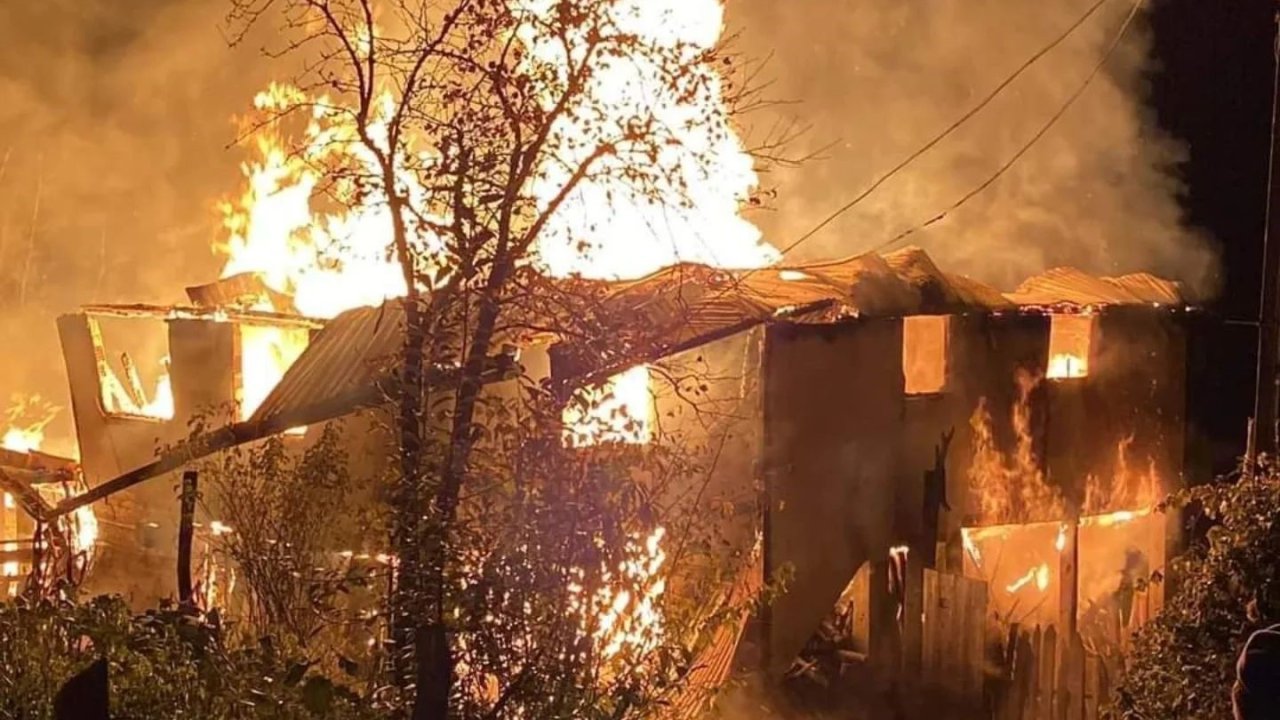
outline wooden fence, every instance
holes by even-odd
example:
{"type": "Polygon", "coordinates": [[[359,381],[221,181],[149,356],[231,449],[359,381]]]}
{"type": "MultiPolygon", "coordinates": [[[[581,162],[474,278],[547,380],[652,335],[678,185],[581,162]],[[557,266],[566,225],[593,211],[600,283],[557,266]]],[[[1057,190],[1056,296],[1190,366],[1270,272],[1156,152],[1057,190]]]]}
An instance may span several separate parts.
{"type": "MultiPolygon", "coordinates": [[[[1086,649],[1079,635],[1061,636],[1056,628],[1028,628],[996,625],[988,615],[988,585],[981,581],[926,569],[924,573],[920,679],[927,693],[934,698],[933,707],[939,707],[938,698],[959,717],[998,720],[1097,720],[1119,672],[1116,664],[1086,649]]],[[[1131,628],[1146,620],[1145,603],[1136,606],[1131,628]]]]}

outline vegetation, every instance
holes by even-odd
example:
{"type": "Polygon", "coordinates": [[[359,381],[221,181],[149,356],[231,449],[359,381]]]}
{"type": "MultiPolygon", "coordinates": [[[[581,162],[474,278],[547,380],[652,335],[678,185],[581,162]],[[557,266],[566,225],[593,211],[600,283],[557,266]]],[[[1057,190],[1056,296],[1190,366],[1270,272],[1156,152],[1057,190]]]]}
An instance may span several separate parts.
{"type": "Polygon", "coordinates": [[[1167,501],[1170,509],[1183,510],[1209,529],[1170,570],[1177,583],[1160,616],[1140,631],[1125,681],[1119,693],[1114,715],[1133,720],[1153,720],[1167,718],[1231,719],[1231,688],[1234,681],[1236,660],[1243,643],[1253,631],[1280,621],[1280,465],[1266,461],[1257,472],[1180,492],[1167,501]]]}
{"type": "MultiPolygon", "coordinates": [[[[730,615],[725,589],[752,545],[749,531],[722,545],[716,523],[694,522],[723,497],[705,490],[720,457],[713,441],[692,447],[661,431],[645,446],[609,441],[589,449],[567,447],[563,412],[575,389],[540,382],[512,367],[496,388],[504,347],[531,347],[550,338],[573,341],[586,378],[647,360],[672,327],[648,327],[639,314],[609,318],[598,313],[601,288],[573,277],[590,265],[573,259],[610,244],[620,251],[596,278],[692,258],[670,251],[677,242],[704,249],[710,236],[742,230],[735,211],[746,190],[712,202],[724,227],[680,220],[708,188],[749,187],[751,160],[732,136],[726,102],[754,100],[742,87],[726,90],[720,78],[734,63],[713,45],[720,28],[719,5],[674,23],[673,10],[634,0],[456,0],[452,2],[345,0],[232,0],[231,24],[246,34],[257,24],[273,24],[284,41],[269,53],[297,56],[305,71],[260,98],[250,134],[286,138],[284,156],[297,161],[318,201],[342,219],[381,217],[356,251],[391,259],[404,295],[393,316],[403,331],[389,394],[393,473],[384,486],[386,551],[395,568],[384,615],[390,672],[378,700],[415,718],[624,718],[642,716],[670,699],[708,631],[730,615]]],[[[670,389],[683,397],[705,394],[705,383],[681,374],[670,389]]],[[[340,265],[350,238],[329,239],[318,250],[340,265]]]]}
{"type": "Polygon", "coordinates": [[[375,717],[353,692],[325,677],[311,672],[309,664],[297,655],[269,640],[239,643],[218,624],[216,617],[202,621],[166,608],[136,617],[119,598],[102,597],[85,603],[17,600],[0,606],[0,718],[8,720],[52,718],[55,693],[70,678],[99,658],[108,659],[112,718],[206,718],[210,720],[331,718],[350,719],[375,717]]]}

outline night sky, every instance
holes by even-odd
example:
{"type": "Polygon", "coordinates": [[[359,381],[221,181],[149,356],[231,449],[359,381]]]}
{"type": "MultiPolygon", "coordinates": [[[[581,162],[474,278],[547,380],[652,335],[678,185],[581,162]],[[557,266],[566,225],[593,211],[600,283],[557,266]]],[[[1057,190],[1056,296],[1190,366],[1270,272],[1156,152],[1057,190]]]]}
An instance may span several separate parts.
{"type": "Polygon", "coordinates": [[[1198,362],[1205,371],[1191,377],[1189,408],[1191,419],[1206,438],[1217,443],[1214,462],[1220,472],[1242,448],[1245,420],[1252,414],[1256,329],[1233,323],[1257,321],[1265,215],[1273,76],[1274,4],[1266,0],[1166,0],[1156,3],[1151,18],[1157,67],[1151,76],[1151,102],[1160,125],[1191,147],[1182,172],[1188,191],[1183,201],[1191,222],[1210,231],[1219,245],[1225,277],[1221,295],[1208,306],[1211,316],[1210,336],[1193,347],[1192,368],[1198,362]]]}

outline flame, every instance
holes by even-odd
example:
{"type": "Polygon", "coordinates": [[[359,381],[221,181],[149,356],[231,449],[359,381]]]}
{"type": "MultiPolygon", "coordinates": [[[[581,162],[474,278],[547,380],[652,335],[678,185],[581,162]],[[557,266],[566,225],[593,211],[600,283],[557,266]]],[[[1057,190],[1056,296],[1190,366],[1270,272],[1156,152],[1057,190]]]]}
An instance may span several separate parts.
{"type": "MultiPolygon", "coordinates": [[[[666,589],[666,578],[662,572],[667,556],[661,544],[667,531],[659,526],[641,541],[632,538],[626,545],[626,558],[620,565],[615,583],[601,588],[590,598],[585,598],[582,585],[571,583],[568,590],[575,596],[573,607],[582,615],[583,631],[591,637],[597,653],[606,661],[625,652],[642,654],[656,647],[663,639],[664,625],[659,603],[666,589]]],[[[604,580],[615,580],[612,573],[605,572],[604,580]]]]}
{"type": "Polygon", "coordinates": [[[1068,532],[1069,524],[1063,523],[1059,528],[1055,541],[1054,548],[1060,553],[1064,552],[1067,546],[1068,540],[1068,532]]]}
{"type": "MultiPolygon", "coordinates": [[[[102,406],[107,413],[162,420],[174,419],[175,411],[174,399],[169,368],[170,358],[165,356],[160,359],[161,371],[149,400],[144,395],[145,391],[138,384],[132,394],[125,390],[125,386],[113,367],[102,358],[98,366],[102,406]],[[141,404],[133,394],[143,395],[141,404]]],[[[138,383],[136,373],[130,382],[138,383]]]]}
{"type": "Polygon", "coordinates": [[[1088,363],[1083,357],[1072,354],[1063,353],[1054,355],[1050,358],[1047,374],[1048,379],[1059,379],[1080,378],[1088,376],[1088,363]]]}
{"type": "Polygon", "coordinates": [[[1049,586],[1051,576],[1049,566],[1043,562],[1042,564],[1030,570],[1023,576],[1010,585],[1006,587],[1006,591],[1013,594],[1034,583],[1035,588],[1041,592],[1046,591],[1049,586]]]}
{"type": "Polygon", "coordinates": [[[1057,314],[1050,316],[1049,363],[1047,370],[1047,378],[1051,380],[1087,377],[1089,373],[1089,360],[1095,332],[1095,316],[1091,313],[1057,314]]]}
{"type": "Polygon", "coordinates": [[[1012,425],[1016,444],[1012,453],[1004,453],[997,442],[993,419],[985,398],[981,398],[969,422],[973,432],[973,458],[968,472],[969,482],[978,501],[981,518],[988,521],[1007,522],[1027,521],[1045,517],[1060,517],[1064,514],[1062,500],[1056,489],[1048,485],[1040,462],[1035,452],[1032,431],[1031,394],[1039,382],[1039,378],[1019,369],[1016,378],[1019,393],[1012,410],[1012,425]]]}
{"type": "MultiPolygon", "coordinates": [[[[679,94],[670,90],[644,57],[601,57],[581,98],[583,109],[566,112],[548,144],[558,149],[523,189],[539,208],[546,209],[574,166],[592,152],[599,129],[586,123],[613,123],[619,118],[656,116],[662,136],[660,156],[650,165],[672,169],[664,187],[672,197],[639,197],[619,176],[635,174],[636,163],[624,157],[605,158],[559,209],[535,244],[538,266],[549,275],[615,279],[639,277],[678,262],[700,262],[720,267],[756,268],[777,262],[778,250],[762,242],[759,230],[738,213],[758,184],[753,161],[730,122],[721,75],[705,59],[718,45],[725,25],[721,0],[620,0],[608,6],[609,25],[669,54],[678,52],[690,75],[679,94]]],[[[258,110],[275,113],[301,107],[313,108],[301,132],[301,147],[287,140],[279,124],[268,123],[253,131],[252,156],[242,167],[246,187],[239,198],[221,206],[227,237],[217,248],[226,258],[222,276],[258,272],[272,290],[292,298],[294,310],[320,319],[403,295],[407,288],[390,250],[392,220],[384,196],[374,187],[343,178],[376,175],[376,159],[359,140],[351,115],[329,98],[312,98],[298,88],[274,84],[254,98],[258,110]]],[[[516,7],[516,37],[528,51],[526,63],[562,71],[585,38],[558,34],[544,19],[555,11],[553,0],[522,0],[516,7]]],[[[244,341],[243,414],[251,414],[304,344],[295,338],[270,337],[274,330],[244,341]],[[280,357],[280,362],[250,364],[250,357],[280,357]]],[[[386,126],[397,97],[385,92],[373,104],[370,134],[383,152],[404,152],[388,145],[386,126]]],[[[622,403],[639,418],[646,414],[639,386],[642,370],[633,370],[618,381],[622,403]]],[[[414,175],[396,178],[416,208],[428,212],[435,204],[414,175]]],[[[424,257],[438,257],[442,247],[422,223],[414,223],[412,242],[424,257]]],[[[649,435],[642,421],[634,432],[604,431],[604,436],[626,436],[628,442],[643,442],[649,435]]],[[[437,262],[435,282],[447,271],[437,262]]]]}
{"type": "Polygon", "coordinates": [[[577,398],[564,409],[565,441],[575,447],[584,447],[607,442],[634,444],[646,444],[651,442],[654,422],[654,404],[651,389],[651,369],[642,364],[609,379],[601,387],[581,389],[577,398]]]}
{"type": "Polygon", "coordinates": [[[1084,511],[1090,515],[1101,515],[1119,509],[1147,508],[1154,504],[1160,492],[1161,482],[1154,458],[1148,457],[1145,468],[1135,468],[1129,460],[1136,437],[1130,435],[1120,440],[1117,445],[1112,473],[1087,478],[1084,511]]]}
{"type": "MultiPolygon", "coordinates": [[[[600,107],[609,118],[656,117],[660,127],[652,131],[669,135],[654,165],[676,169],[674,196],[660,201],[636,193],[628,183],[618,180],[629,159],[615,156],[602,160],[600,175],[578,187],[539,242],[539,256],[548,273],[558,276],[575,275],[600,279],[638,278],[675,263],[694,262],[729,268],[758,268],[778,261],[778,250],[761,242],[761,232],[738,213],[758,183],[753,162],[730,123],[724,100],[724,79],[700,57],[715,50],[724,28],[724,8],[720,0],[617,0],[608,8],[619,31],[680,55],[690,80],[685,94],[651,80],[663,74],[645,57],[600,60],[583,99],[581,118],[558,124],[553,142],[569,154],[562,162],[544,169],[530,190],[544,208],[571,172],[596,146],[592,127],[600,107]]],[[[541,23],[526,23],[520,36],[535,58],[547,64],[565,67],[567,53],[575,52],[541,23]]],[[[521,0],[524,7],[535,16],[551,15],[555,0],[521,0]]]]}
{"type": "MultiPolygon", "coordinates": [[[[1012,426],[1015,443],[1011,452],[1002,451],[997,442],[993,419],[985,398],[981,398],[969,422],[973,431],[973,457],[968,473],[970,485],[977,500],[978,517],[983,524],[1043,521],[1066,516],[1064,499],[1058,487],[1049,485],[1040,461],[1035,452],[1031,418],[1031,393],[1041,380],[1020,370],[1017,377],[1019,395],[1012,410],[1012,426]]],[[[1129,460],[1136,437],[1129,435],[1118,442],[1111,472],[1085,477],[1082,513],[1086,515],[1103,515],[1117,510],[1150,507],[1158,496],[1161,483],[1154,458],[1148,457],[1145,467],[1135,468],[1129,460]]]]}
{"type": "Polygon", "coordinates": [[[45,429],[56,417],[60,409],[44,400],[38,395],[19,395],[12,396],[10,407],[5,414],[9,427],[0,440],[0,447],[14,452],[29,453],[39,450],[45,439],[45,429]]]}
{"type": "Polygon", "coordinates": [[[39,450],[44,438],[43,428],[10,428],[5,434],[0,444],[4,449],[23,453],[27,453],[39,450]]]}

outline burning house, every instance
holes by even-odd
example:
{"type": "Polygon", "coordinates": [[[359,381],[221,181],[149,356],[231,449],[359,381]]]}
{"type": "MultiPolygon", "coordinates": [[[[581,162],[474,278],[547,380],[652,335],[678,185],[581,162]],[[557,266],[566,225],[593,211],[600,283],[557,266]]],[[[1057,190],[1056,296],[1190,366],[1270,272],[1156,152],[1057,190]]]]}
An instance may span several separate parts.
{"type": "MultiPolygon", "coordinates": [[[[1177,541],[1153,506],[1160,494],[1181,482],[1184,455],[1185,301],[1176,285],[1145,274],[1101,279],[1063,268],[1032,278],[1008,295],[940,269],[920,250],[832,262],[737,272],[680,264],[637,281],[610,283],[605,303],[613,311],[674,330],[644,355],[601,362],[565,340],[509,351],[490,360],[494,393],[517,371],[560,387],[607,387],[592,415],[606,427],[574,434],[593,419],[566,411],[566,444],[649,443],[660,419],[664,432],[714,438],[721,451],[709,485],[744,551],[759,536],[761,562],[739,581],[744,592],[787,568],[787,592],[751,621],[719,634],[709,650],[705,682],[718,685],[734,667],[757,667],[776,680],[814,672],[824,646],[844,647],[842,659],[879,684],[904,672],[967,704],[981,701],[995,651],[1028,627],[1118,643],[1160,604],[1160,587],[1146,583],[1177,541]],[[704,412],[691,412],[679,388],[657,380],[697,376],[704,412]],[[627,426],[608,427],[618,407],[627,410],[627,426]],[[851,619],[839,634],[831,618],[843,611],[851,619]]],[[[328,423],[344,423],[356,458],[369,458],[371,473],[386,455],[358,450],[387,440],[377,419],[404,330],[398,301],[351,310],[324,321],[289,312],[244,310],[244,290],[261,288],[243,277],[190,291],[191,307],[93,306],[59,320],[88,493],[57,503],[52,515],[93,504],[102,527],[92,587],[127,594],[142,605],[172,594],[176,473],[211,453],[280,433],[303,448],[328,423]],[[127,348],[134,325],[162,339],[163,371],[146,383],[127,348]]]]}

